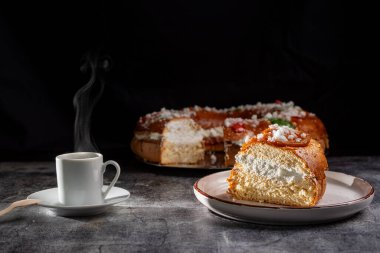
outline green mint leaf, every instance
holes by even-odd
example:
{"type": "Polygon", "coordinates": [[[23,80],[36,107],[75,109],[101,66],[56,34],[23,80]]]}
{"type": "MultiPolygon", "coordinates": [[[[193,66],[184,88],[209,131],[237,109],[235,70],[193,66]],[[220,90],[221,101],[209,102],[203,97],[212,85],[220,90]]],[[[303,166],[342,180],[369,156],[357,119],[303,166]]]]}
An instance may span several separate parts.
{"type": "Polygon", "coordinates": [[[270,118],[269,121],[273,124],[278,124],[280,126],[287,126],[294,129],[295,127],[292,123],[286,120],[281,119],[277,118],[270,118]]]}

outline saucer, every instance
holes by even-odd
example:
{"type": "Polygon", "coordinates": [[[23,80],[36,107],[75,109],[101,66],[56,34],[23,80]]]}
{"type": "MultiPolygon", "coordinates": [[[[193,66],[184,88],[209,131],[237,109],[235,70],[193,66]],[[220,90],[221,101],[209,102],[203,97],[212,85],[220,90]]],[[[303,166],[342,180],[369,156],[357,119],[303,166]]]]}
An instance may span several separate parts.
{"type": "MultiPolygon", "coordinates": [[[[129,191],[118,187],[113,186],[109,192],[103,204],[90,205],[70,206],[64,205],[58,201],[58,188],[52,188],[36,192],[28,196],[27,199],[38,199],[42,201],[38,205],[51,209],[56,215],[63,216],[87,216],[99,214],[104,212],[112,205],[119,203],[128,199],[130,195],[129,191]]],[[[104,192],[108,186],[103,186],[104,192]]]]}

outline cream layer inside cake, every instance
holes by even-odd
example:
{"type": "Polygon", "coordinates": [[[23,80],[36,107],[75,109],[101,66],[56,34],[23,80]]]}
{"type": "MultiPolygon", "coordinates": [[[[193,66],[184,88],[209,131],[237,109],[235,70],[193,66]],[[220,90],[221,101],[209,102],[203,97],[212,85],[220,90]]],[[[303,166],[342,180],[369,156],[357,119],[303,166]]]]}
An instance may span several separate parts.
{"type": "Polygon", "coordinates": [[[167,164],[174,164],[178,163],[193,164],[199,161],[204,159],[204,153],[205,151],[203,143],[203,136],[202,131],[199,131],[199,125],[195,123],[193,119],[179,119],[177,120],[172,120],[166,124],[163,134],[161,148],[161,162],[167,164]]]}
{"type": "Polygon", "coordinates": [[[248,199],[280,204],[301,206],[308,205],[314,201],[316,190],[316,186],[314,180],[304,161],[293,153],[289,151],[285,151],[267,144],[258,143],[244,153],[240,152],[236,157],[236,162],[235,167],[240,171],[233,176],[235,182],[234,195],[240,199],[248,199]]]}

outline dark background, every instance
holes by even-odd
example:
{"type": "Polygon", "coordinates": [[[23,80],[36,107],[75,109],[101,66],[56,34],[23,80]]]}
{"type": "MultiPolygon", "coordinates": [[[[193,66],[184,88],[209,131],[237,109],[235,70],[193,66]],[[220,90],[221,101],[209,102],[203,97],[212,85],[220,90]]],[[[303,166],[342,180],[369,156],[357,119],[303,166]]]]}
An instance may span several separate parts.
{"type": "Polygon", "coordinates": [[[224,107],[259,102],[271,102],[277,99],[285,101],[292,100],[305,109],[314,112],[325,122],[331,141],[330,155],[378,155],[379,134],[373,133],[376,129],[375,105],[378,99],[364,78],[362,56],[366,51],[366,45],[361,40],[362,27],[349,13],[349,6],[343,6],[339,1],[314,1],[265,2],[253,1],[244,2],[236,1],[126,1],[119,4],[83,2],[73,5],[55,3],[51,5],[31,3],[20,8],[16,5],[0,9],[0,160],[37,159],[51,159],[60,153],[73,151],[73,129],[75,112],[71,103],[75,92],[88,81],[89,76],[80,72],[81,59],[88,53],[111,58],[112,67],[106,76],[106,84],[103,96],[95,108],[92,122],[93,136],[101,152],[108,154],[108,158],[130,157],[129,143],[135,123],[140,115],[165,107],[170,108],[179,108],[192,105],[224,107]]]}

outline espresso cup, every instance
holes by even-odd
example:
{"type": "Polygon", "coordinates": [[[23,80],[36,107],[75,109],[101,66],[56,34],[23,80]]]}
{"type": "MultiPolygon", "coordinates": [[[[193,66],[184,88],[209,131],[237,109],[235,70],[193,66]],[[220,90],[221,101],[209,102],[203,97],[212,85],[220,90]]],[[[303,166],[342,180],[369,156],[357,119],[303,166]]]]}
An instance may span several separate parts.
{"type": "Polygon", "coordinates": [[[114,161],[108,161],[104,163],[102,154],[93,152],[76,152],[74,153],[69,153],[60,155],[56,157],[56,168],[58,191],[58,199],[60,203],[68,206],[91,205],[96,205],[104,203],[105,198],[118,179],[120,174],[120,166],[114,161]],[[102,190],[103,186],[103,175],[107,166],[108,165],[113,165],[116,169],[116,174],[110,185],[109,185],[105,191],[102,190]]]}

